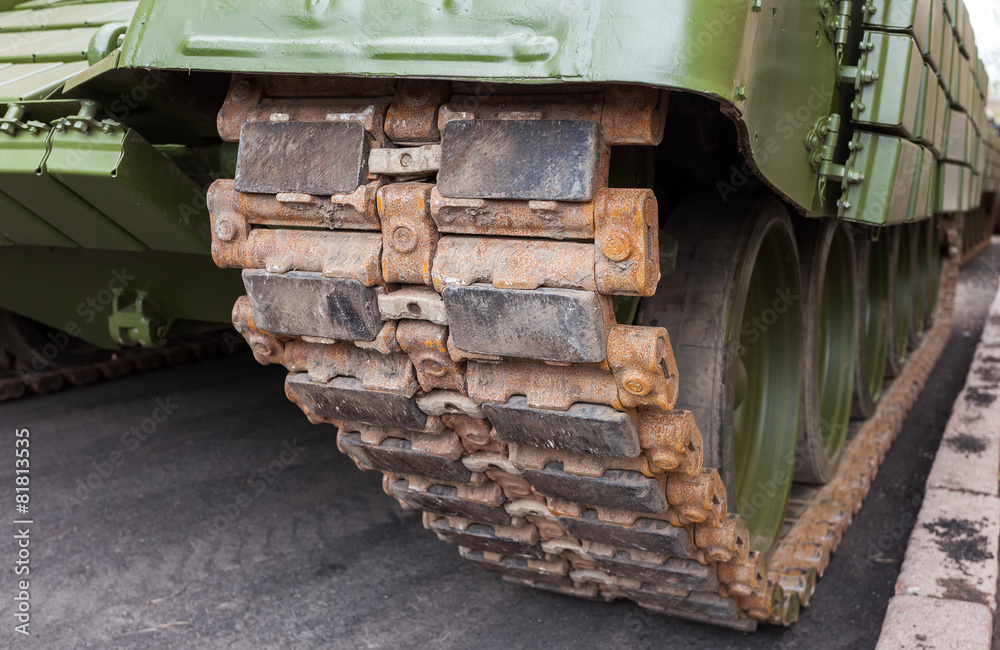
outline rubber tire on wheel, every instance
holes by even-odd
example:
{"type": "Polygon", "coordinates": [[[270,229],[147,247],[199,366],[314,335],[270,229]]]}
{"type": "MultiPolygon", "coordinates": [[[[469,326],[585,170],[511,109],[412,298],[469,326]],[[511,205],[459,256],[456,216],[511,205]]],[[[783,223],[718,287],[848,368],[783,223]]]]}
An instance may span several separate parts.
{"type": "Polygon", "coordinates": [[[727,488],[730,512],[739,512],[750,529],[750,546],[766,554],[778,538],[793,473],[802,382],[802,309],[800,272],[792,222],[784,206],[776,198],[723,202],[713,197],[696,197],[681,203],[668,217],[662,231],[679,242],[675,272],[661,279],[655,296],[640,302],[635,324],[661,326],[667,328],[678,365],[680,392],[677,408],[692,410],[703,437],[705,466],[717,468],[727,488]],[[760,396],[763,406],[744,400],[748,409],[736,414],[737,381],[760,396]],[[737,419],[760,435],[734,435],[734,423],[737,419]],[[740,357],[742,351],[761,362],[746,367],[740,357]],[[747,301],[762,303],[768,307],[750,314],[747,301]],[[753,450],[737,458],[736,447],[753,450]],[[748,318],[754,326],[743,328],[748,318]]]}
{"type": "Polygon", "coordinates": [[[28,368],[38,371],[59,369],[98,362],[108,357],[109,353],[80,339],[4,309],[0,309],[0,346],[6,349],[28,368]]]}
{"type": "Polygon", "coordinates": [[[891,309],[891,241],[886,228],[855,229],[855,249],[857,264],[856,277],[865,279],[857,284],[859,302],[858,321],[858,350],[855,371],[855,388],[852,410],[852,417],[866,419],[873,415],[883,389],[889,345],[891,309]]]}
{"type": "Polygon", "coordinates": [[[858,293],[856,289],[856,264],[853,241],[844,224],[836,219],[815,220],[803,219],[796,222],[797,239],[801,261],[804,311],[804,361],[803,394],[796,457],[795,481],[824,485],[835,476],[843,449],[850,420],[858,337],[857,329],[858,293]]]}

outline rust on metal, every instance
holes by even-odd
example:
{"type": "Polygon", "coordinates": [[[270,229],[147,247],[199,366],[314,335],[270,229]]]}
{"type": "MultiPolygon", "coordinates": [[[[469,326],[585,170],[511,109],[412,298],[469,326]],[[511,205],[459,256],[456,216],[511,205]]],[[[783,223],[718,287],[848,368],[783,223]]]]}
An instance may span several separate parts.
{"type": "Polygon", "coordinates": [[[663,475],[655,473],[644,456],[633,458],[601,457],[590,454],[584,454],[552,449],[543,449],[531,446],[508,443],[510,461],[520,470],[542,470],[552,463],[560,463],[565,473],[582,477],[599,478],[609,470],[624,470],[637,472],[649,478],[655,478],[663,475]]]}
{"type": "Polygon", "coordinates": [[[433,287],[440,292],[447,287],[468,286],[478,282],[490,283],[499,288],[530,290],[545,287],[596,291],[593,245],[583,243],[541,240],[445,236],[439,240],[432,268],[433,287]]]}
{"type": "Polygon", "coordinates": [[[221,138],[228,142],[238,142],[242,126],[247,120],[249,111],[263,99],[265,91],[265,81],[263,76],[234,74],[231,80],[229,91],[217,117],[217,127],[221,138]]]}
{"type": "Polygon", "coordinates": [[[357,280],[367,287],[383,284],[381,265],[382,234],[359,231],[323,231],[261,228],[251,228],[240,213],[210,206],[213,258],[217,265],[224,268],[263,269],[273,273],[300,271],[320,273],[327,277],[357,280]]]}
{"type": "Polygon", "coordinates": [[[740,516],[733,514],[728,514],[725,518],[713,525],[709,523],[698,523],[693,526],[693,538],[696,546],[704,552],[706,558],[710,561],[743,564],[748,561],[749,553],[749,534],[745,524],[740,516]]]}
{"type": "Polygon", "coordinates": [[[485,419],[485,415],[481,406],[462,392],[455,390],[435,389],[416,399],[419,408],[429,415],[441,416],[448,415],[464,415],[479,419],[485,419]]]}
{"type": "Polygon", "coordinates": [[[484,472],[488,477],[500,486],[508,500],[513,500],[528,497],[534,495],[534,491],[531,485],[524,477],[499,469],[489,469],[484,472]]]}
{"type": "Polygon", "coordinates": [[[406,507],[424,510],[424,525],[460,548],[464,556],[514,582],[577,596],[607,599],[626,597],[657,611],[747,631],[759,621],[788,624],[799,615],[869,488],[880,463],[948,336],[957,268],[945,266],[936,325],[844,454],[839,475],[805,504],[765,566],[749,549],[746,523],[727,509],[726,491],[716,470],[702,467],[702,439],[691,413],[674,409],[679,379],[665,330],[615,326],[608,295],[652,295],[659,274],[656,197],[647,189],[607,189],[610,145],[659,143],[669,93],[634,86],[492,86],[484,99],[474,84],[421,81],[249,77],[236,75],[220,117],[220,132],[235,142],[243,122],[345,121],[362,123],[374,148],[401,145],[368,158],[381,178],[371,175],[353,194],[327,197],[292,191],[268,195],[235,193],[231,181],[217,183],[210,193],[214,256],[220,265],[279,272],[304,271],[357,281],[374,288],[383,324],[373,342],[349,342],[260,331],[244,297],[234,307],[234,322],[262,363],[281,363],[303,378],[346,386],[368,407],[383,404],[365,390],[406,398],[424,423],[405,428],[349,422],[314,414],[293,389],[285,391],[312,421],[341,425],[339,445],[361,465],[384,471],[384,489],[406,507]],[[599,124],[601,139],[593,202],[444,198],[434,185],[399,181],[430,173],[435,163],[412,158],[435,151],[444,124],[456,120],[583,120],[599,124]],[[439,291],[474,293],[469,287],[509,301],[545,291],[600,295],[606,356],[589,363],[527,361],[524,339],[509,335],[502,345],[457,349],[451,335],[469,324],[447,309],[439,291]],[[576,404],[605,405],[636,421],[640,455],[626,458],[547,448],[542,426],[537,440],[507,442],[493,428],[483,404],[506,405],[516,395],[515,408],[565,412],[576,404]],[[414,225],[418,246],[391,246],[397,224],[414,225]],[[649,501],[658,488],[666,498],[662,505],[649,501]]]}
{"type": "Polygon", "coordinates": [[[598,290],[602,293],[610,295],[631,295],[654,296],[660,273],[658,226],[658,203],[652,191],[647,189],[601,189],[595,197],[595,272],[598,290]]]}
{"type": "Polygon", "coordinates": [[[437,433],[418,432],[399,428],[365,424],[358,422],[344,421],[337,436],[356,434],[363,444],[374,447],[380,446],[388,439],[398,439],[410,441],[413,450],[458,462],[462,458],[463,452],[461,441],[455,432],[447,429],[437,433]]]}
{"type": "Polygon", "coordinates": [[[797,593],[801,606],[807,606],[815,590],[817,576],[817,572],[812,568],[805,569],[787,568],[776,576],[777,580],[781,585],[786,594],[797,593]]]}
{"type": "Polygon", "coordinates": [[[439,170],[441,163],[441,145],[423,145],[418,147],[392,148],[379,148],[371,150],[368,161],[369,173],[396,177],[397,180],[430,176],[439,170]]]}
{"type": "Polygon", "coordinates": [[[742,562],[719,562],[717,569],[719,581],[724,584],[728,593],[734,596],[750,596],[756,593],[761,593],[767,584],[766,573],[759,555],[756,551],[751,551],[748,559],[742,562]]]}
{"type": "Polygon", "coordinates": [[[376,207],[376,193],[380,184],[370,183],[360,186],[353,193],[322,196],[298,193],[256,194],[236,192],[234,180],[221,179],[214,182],[208,191],[209,203],[219,212],[238,212],[250,224],[286,227],[300,227],[357,230],[380,230],[380,224],[376,207]]]}
{"type": "Polygon", "coordinates": [[[612,85],[607,88],[601,119],[603,139],[610,145],[659,145],[663,138],[669,95],[669,91],[641,86],[612,85]]]}
{"type": "MultiPolygon", "coordinates": [[[[402,351],[396,338],[397,321],[386,321],[373,341],[353,341],[354,345],[360,348],[379,352],[383,354],[397,353],[402,351]]],[[[304,341],[310,339],[303,337],[304,341]]]]}
{"type": "Polygon", "coordinates": [[[719,526],[725,519],[727,512],[727,504],[726,489],[716,469],[706,468],[694,476],[672,473],[668,475],[666,486],[668,502],[672,510],[681,516],[681,520],[672,524],[681,525],[688,523],[705,523],[711,526],[719,526]]]}
{"type": "Polygon", "coordinates": [[[603,103],[602,94],[594,94],[515,95],[494,95],[483,98],[472,95],[455,94],[439,111],[438,127],[442,132],[446,123],[453,120],[488,119],[533,120],[578,120],[600,122],[603,103]]]}
{"type": "Polygon", "coordinates": [[[431,267],[438,240],[437,229],[429,215],[428,198],[432,185],[424,183],[394,183],[381,188],[377,195],[378,214],[381,218],[384,237],[382,260],[382,272],[386,283],[431,284],[431,267]]]}
{"type": "Polygon", "coordinates": [[[492,437],[491,432],[492,427],[488,421],[463,414],[448,413],[440,416],[444,424],[455,431],[460,438],[468,454],[474,454],[482,451],[506,454],[506,445],[492,437]]]}
{"type": "Polygon", "coordinates": [[[703,446],[701,434],[691,412],[682,410],[660,411],[656,409],[644,409],[640,412],[638,432],[641,446],[649,457],[652,466],[661,471],[677,472],[688,475],[695,475],[701,470],[703,459],[703,446]]]}
{"type": "Polygon", "coordinates": [[[451,82],[445,81],[415,80],[401,80],[397,82],[392,102],[387,111],[385,122],[385,132],[396,144],[422,144],[436,142],[441,138],[438,126],[438,109],[452,95],[451,82]]]}
{"type": "Polygon", "coordinates": [[[594,202],[577,202],[529,200],[497,200],[454,198],[443,197],[436,186],[431,194],[431,214],[440,231],[455,234],[512,236],[517,237],[543,237],[553,239],[591,239],[594,235],[594,202]]]}
{"type": "Polygon", "coordinates": [[[653,407],[668,411],[675,405],[678,395],[678,372],[666,328],[618,325],[611,328],[607,343],[607,361],[613,372],[619,388],[619,399],[623,407],[653,407]]]}
{"type": "Polygon", "coordinates": [[[378,304],[383,320],[415,319],[424,320],[441,325],[448,325],[447,314],[444,303],[440,295],[430,287],[420,286],[408,286],[398,290],[378,295],[378,304]]]}
{"type": "Polygon", "coordinates": [[[577,402],[604,404],[622,409],[613,373],[595,366],[577,365],[556,366],[539,362],[519,361],[509,361],[502,363],[470,361],[467,368],[467,376],[469,396],[481,403],[505,403],[512,395],[525,395],[529,407],[542,409],[565,410],[577,402]]]}
{"type": "Polygon", "coordinates": [[[278,364],[293,372],[307,372],[313,381],[324,382],[342,376],[358,378],[366,389],[400,394],[411,398],[419,388],[409,357],[403,353],[383,354],[376,351],[363,349],[348,343],[317,343],[295,338],[281,340],[273,334],[259,330],[254,324],[249,300],[242,296],[233,308],[233,326],[244,336],[258,361],[263,364],[278,364]]]}
{"type": "Polygon", "coordinates": [[[774,612],[785,612],[785,598],[783,590],[780,584],[776,582],[770,582],[767,587],[747,596],[737,596],[736,600],[740,608],[749,616],[760,621],[769,621],[774,612]]]}
{"type": "Polygon", "coordinates": [[[465,376],[465,363],[452,360],[447,351],[447,328],[427,321],[408,320],[399,322],[396,336],[402,349],[407,353],[416,371],[418,380],[424,391],[430,391],[436,388],[466,393],[465,376]]]}
{"type": "Polygon", "coordinates": [[[224,141],[239,142],[244,124],[258,122],[278,124],[296,122],[358,122],[372,138],[374,144],[383,146],[388,141],[382,130],[386,112],[390,99],[385,97],[353,100],[314,98],[275,98],[259,97],[259,101],[253,105],[235,101],[231,107],[224,105],[218,121],[219,132],[224,141]]]}

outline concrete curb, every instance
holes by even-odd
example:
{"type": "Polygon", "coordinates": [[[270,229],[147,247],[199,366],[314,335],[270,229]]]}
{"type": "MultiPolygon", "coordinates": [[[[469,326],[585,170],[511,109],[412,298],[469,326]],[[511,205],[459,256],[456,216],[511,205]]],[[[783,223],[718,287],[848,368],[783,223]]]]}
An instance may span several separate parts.
{"type": "Polygon", "coordinates": [[[952,648],[967,650],[990,650],[996,603],[1000,533],[1000,493],[997,486],[1000,467],[1000,328],[1000,290],[991,307],[965,385],[955,403],[927,481],[924,501],[907,547],[905,558],[885,617],[877,650],[952,648]]]}

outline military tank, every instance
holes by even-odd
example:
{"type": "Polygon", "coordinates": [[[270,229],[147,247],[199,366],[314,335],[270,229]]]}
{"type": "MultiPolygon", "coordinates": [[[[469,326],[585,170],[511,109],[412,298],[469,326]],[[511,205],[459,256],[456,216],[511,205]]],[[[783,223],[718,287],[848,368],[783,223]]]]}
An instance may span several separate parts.
{"type": "Polygon", "coordinates": [[[334,424],[339,448],[362,468],[383,472],[385,490],[465,558],[514,583],[588,599],[627,599],[665,614],[743,630],[793,622],[809,599],[948,337],[957,266],[983,247],[995,222],[1000,140],[983,110],[988,82],[962,0],[886,0],[803,3],[780,0],[630,0],[618,2],[511,0],[230,2],[7,1],[0,16],[0,184],[4,335],[7,348],[77,369],[94,348],[153,348],[232,323],[261,363],[286,366],[285,394],[316,424],[334,424]]]}

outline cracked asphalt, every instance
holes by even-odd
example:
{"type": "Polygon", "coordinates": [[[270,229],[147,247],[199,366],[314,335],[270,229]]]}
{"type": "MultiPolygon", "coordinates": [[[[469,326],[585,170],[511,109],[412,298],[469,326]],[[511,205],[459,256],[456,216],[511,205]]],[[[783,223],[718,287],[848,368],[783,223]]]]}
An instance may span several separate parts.
{"type": "Polygon", "coordinates": [[[402,510],[382,492],[379,474],[360,471],[336,449],[334,427],[311,425],[283,395],[283,369],[259,366],[245,353],[0,405],[0,503],[13,520],[15,429],[31,430],[30,638],[14,632],[16,532],[11,522],[0,527],[0,643],[3,647],[76,648],[560,648],[681,646],[691,648],[873,648],[921,499],[924,482],[952,403],[961,388],[1000,270],[1000,244],[995,244],[962,272],[953,337],[856,519],[797,625],[787,629],[764,627],[750,635],[652,615],[628,602],[601,604],[515,587],[460,560],[457,551],[422,528],[418,514],[402,510]]]}

